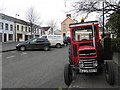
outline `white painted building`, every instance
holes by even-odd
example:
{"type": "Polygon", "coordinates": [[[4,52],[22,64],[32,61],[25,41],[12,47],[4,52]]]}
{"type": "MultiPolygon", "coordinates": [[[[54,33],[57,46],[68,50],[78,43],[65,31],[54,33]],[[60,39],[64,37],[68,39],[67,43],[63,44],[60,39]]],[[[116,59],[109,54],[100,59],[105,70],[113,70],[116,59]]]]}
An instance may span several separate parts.
{"type": "Polygon", "coordinates": [[[41,27],[44,29],[45,33],[45,35],[53,35],[54,33],[52,28],[48,26],[49,27],[41,27]]]}
{"type": "Polygon", "coordinates": [[[14,21],[10,20],[12,19],[6,20],[6,17],[2,14],[0,14],[0,42],[11,42],[15,41],[14,36],[15,38],[14,33],[15,33],[14,30],[15,32],[14,27],[14,21]]]}
{"type": "Polygon", "coordinates": [[[31,38],[31,34],[35,36],[33,37],[40,37],[45,32],[43,28],[38,25],[33,25],[33,32],[31,32],[31,30],[30,23],[19,19],[13,18],[15,17],[8,16],[4,14],[1,14],[0,12],[0,42],[10,42],[19,41],[23,41],[27,40],[31,38]]]}
{"type": "Polygon", "coordinates": [[[17,21],[15,22],[16,30],[16,34],[15,32],[16,36],[15,34],[16,38],[15,36],[16,40],[17,41],[24,41],[30,39],[31,31],[29,24],[23,21],[17,21]]]}

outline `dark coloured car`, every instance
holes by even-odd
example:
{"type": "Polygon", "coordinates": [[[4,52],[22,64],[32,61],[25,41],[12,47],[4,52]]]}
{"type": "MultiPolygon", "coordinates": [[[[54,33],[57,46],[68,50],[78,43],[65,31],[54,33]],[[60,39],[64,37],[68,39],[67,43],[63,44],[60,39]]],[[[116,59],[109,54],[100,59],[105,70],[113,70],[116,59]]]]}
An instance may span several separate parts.
{"type": "Polygon", "coordinates": [[[16,47],[17,50],[23,51],[31,49],[44,49],[46,51],[50,50],[50,43],[48,39],[38,38],[35,38],[28,40],[24,42],[17,44],[16,47]]]}
{"type": "Polygon", "coordinates": [[[63,40],[64,45],[67,46],[69,43],[69,37],[67,37],[65,36],[63,40]]]}

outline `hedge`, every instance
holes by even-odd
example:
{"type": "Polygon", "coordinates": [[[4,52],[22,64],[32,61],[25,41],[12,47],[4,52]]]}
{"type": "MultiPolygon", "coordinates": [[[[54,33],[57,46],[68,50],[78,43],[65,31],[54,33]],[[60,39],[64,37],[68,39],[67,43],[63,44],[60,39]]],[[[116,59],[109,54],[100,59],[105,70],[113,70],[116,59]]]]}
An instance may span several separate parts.
{"type": "Polygon", "coordinates": [[[120,52],[120,38],[113,38],[112,41],[112,51],[115,52],[120,52]]]}

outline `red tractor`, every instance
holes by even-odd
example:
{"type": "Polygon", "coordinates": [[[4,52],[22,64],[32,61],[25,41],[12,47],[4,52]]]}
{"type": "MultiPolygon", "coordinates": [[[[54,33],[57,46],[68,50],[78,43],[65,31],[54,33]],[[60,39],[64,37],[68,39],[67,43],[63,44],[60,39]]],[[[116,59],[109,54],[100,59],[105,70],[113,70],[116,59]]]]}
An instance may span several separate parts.
{"type": "MultiPolygon", "coordinates": [[[[109,49],[108,50],[107,52],[109,53],[110,48],[108,48],[109,47],[111,47],[109,42],[110,40],[104,40],[104,49],[102,46],[99,33],[99,28],[98,21],[91,21],[89,22],[85,22],[70,24],[70,38],[69,43],[70,41],[69,50],[69,64],[66,64],[64,68],[64,78],[65,84],[69,86],[74,79],[76,78],[76,74],[85,73],[100,73],[103,67],[102,65],[105,65],[105,73],[107,82],[111,85],[114,84],[114,72],[113,67],[111,62],[107,62],[103,61],[108,59],[104,58],[104,56],[106,56],[104,51],[107,44],[108,44],[110,45],[106,47],[109,49]],[[107,41],[107,43],[105,42],[107,41]]],[[[111,56],[110,54],[107,56],[111,56]]]]}

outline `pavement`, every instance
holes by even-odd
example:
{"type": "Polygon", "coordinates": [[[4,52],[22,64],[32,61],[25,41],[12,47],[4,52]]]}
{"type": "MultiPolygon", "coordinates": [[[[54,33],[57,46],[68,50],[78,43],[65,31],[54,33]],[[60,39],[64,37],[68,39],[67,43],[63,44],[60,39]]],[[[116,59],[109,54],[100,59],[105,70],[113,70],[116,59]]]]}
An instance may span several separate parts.
{"type": "Polygon", "coordinates": [[[21,42],[8,42],[4,43],[0,42],[0,46],[2,46],[2,48],[0,48],[0,52],[6,52],[16,50],[16,45],[21,42]]]}

